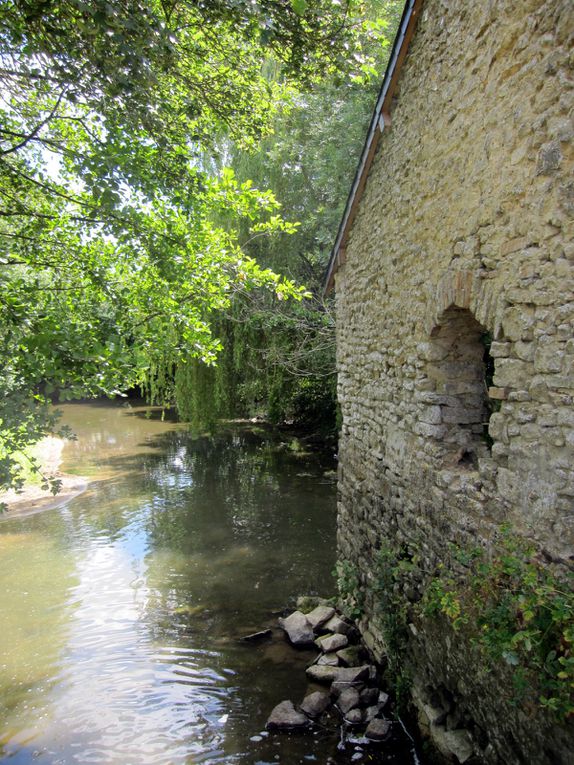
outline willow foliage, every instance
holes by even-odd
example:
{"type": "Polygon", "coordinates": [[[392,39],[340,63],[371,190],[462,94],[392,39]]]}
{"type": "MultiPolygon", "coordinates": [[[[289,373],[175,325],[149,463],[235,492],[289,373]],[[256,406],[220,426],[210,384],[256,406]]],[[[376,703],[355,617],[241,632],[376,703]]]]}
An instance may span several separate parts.
{"type": "Polygon", "coordinates": [[[263,139],[255,151],[247,151],[236,144],[230,146],[231,163],[239,180],[252,179],[255,186],[271,189],[281,205],[284,218],[298,223],[294,232],[271,241],[257,236],[247,237],[246,249],[260,263],[309,288],[310,297],[295,304],[258,291],[237,297],[217,319],[217,335],[226,338],[216,368],[198,373],[209,376],[209,385],[204,385],[189,372],[182,376],[177,395],[178,407],[197,423],[207,411],[211,422],[217,416],[264,416],[276,422],[292,421],[331,436],[337,430],[334,321],[332,301],[321,296],[324,272],[356,166],[390,47],[404,3],[396,0],[370,5],[369,35],[357,42],[357,56],[364,62],[353,76],[343,78],[336,72],[309,91],[299,93],[294,108],[275,117],[272,134],[263,139]],[[201,386],[204,393],[198,399],[193,392],[201,386]]]}

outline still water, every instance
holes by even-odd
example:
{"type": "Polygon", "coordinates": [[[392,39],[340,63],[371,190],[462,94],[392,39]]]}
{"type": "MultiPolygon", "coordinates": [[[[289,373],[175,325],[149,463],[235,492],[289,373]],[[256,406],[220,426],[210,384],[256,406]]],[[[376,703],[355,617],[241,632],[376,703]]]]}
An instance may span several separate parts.
{"type": "Polygon", "coordinates": [[[327,731],[305,736],[266,736],[263,726],[273,706],[284,699],[302,700],[307,687],[304,669],[312,654],[292,650],[278,632],[272,640],[255,645],[241,643],[240,637],[276,624],[276,612],[300,593],[332,594],[335,547],[335,486],[324,474],[334,466],[301,452],[289,437],[236,425],[211,438],[193,438],[183,426],[161,420],[159,412],[135,406],[96,403],[64,405],[64,418],[79,438],[65,447],[63,470],[90,477],[89,490],[63,507],[0,521],[0,760],[12,763],[209,764],[325,763],[330,755],[337,763],[350,763],[354,748],[337,749],[337,735],[327,731]]]}

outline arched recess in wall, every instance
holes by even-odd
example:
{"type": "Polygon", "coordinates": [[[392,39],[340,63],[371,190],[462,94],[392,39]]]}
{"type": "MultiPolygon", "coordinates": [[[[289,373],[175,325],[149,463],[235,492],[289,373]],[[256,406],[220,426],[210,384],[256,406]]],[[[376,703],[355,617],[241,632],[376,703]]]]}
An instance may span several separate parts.
{"type": "Polygon", "coordinates": [[[494,363],[489,353],[490,339],[486,330],[467,308],[450,305],[438,318],[438,322],[431,333],[432,359],[427,369],[427,377],[434,381],[435,405],[440,407],[441,436],[440,441],[444,448],[445,465],[472,467],[477,465],[478,458],[488,455],[492,441],[488,434],[488,421],[493,409],[488,393],[494,371],[494,363]]]}

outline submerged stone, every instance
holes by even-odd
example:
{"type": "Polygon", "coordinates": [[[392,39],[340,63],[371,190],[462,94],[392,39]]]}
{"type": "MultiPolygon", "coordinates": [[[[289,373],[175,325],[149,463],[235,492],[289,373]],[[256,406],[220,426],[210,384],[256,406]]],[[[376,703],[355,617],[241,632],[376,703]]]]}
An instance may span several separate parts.
{"type": "Polygon", "coordinates": [[[318,596],[312,596],[308,595],[306,596],[300,596],[297,598],[296,605],[297,609],[307,614],[317,607],[323,605],[328,605],[328,601],[325,599],[318,596]]]}
{"type": "Polygon", "coordinates": [[[293,702],[289,700],[285,700],[276,706],[272,711],[266,723],[266,728],[270,730],[291,730],[304,728],[309,725],[309,721],[306,715],[294,708],[293,702]]]}
{"type": "Polygon", "coordinates": [[[238,639],[242,642],[248,642],[253,643],[261,641],[267,639],[271,638],[273,633],[271,629],[267,629],[261,631],[249,634],[238,639]]]}

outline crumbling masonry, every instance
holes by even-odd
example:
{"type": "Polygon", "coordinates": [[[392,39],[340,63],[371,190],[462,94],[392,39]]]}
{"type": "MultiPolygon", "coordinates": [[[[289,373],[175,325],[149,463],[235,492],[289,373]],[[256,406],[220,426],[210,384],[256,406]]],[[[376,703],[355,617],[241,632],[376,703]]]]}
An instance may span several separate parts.
{"type": "MultiPolygon", "coordinates": [[[[355,568],[364,600],[362,626],[375,654],[384,655],[385,644],[376,585],[381,549],[400,550],[429,574],[448,559],[449,546],[490,545],[503,523],[535,543],[543,559],[565,571],[572,565],[574,528],[574,7],[571,0],[417,0],[409,3],[392,64],[332,258],[329,280],[336,283],[339,391],[343,420],[340,447],[339,543],[341,559],[355,568]]],[[[428,619],[407,607],[408,645],[405,659],[421,719],[444,754],[459,762],[551,764],[573,762],[574,741],[571,727],[508,698],[509,667],[495,665],[480,672],[466,637],[444,621],[428,619]]],[[[400,594],[409,605],[421,602],[425,577],[400,594]]]]}

